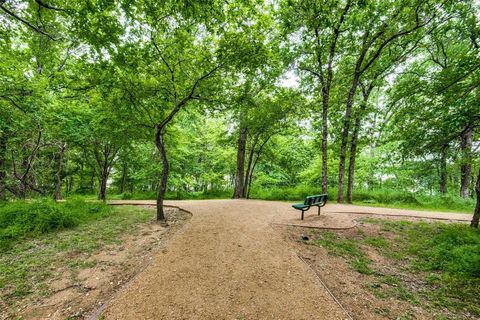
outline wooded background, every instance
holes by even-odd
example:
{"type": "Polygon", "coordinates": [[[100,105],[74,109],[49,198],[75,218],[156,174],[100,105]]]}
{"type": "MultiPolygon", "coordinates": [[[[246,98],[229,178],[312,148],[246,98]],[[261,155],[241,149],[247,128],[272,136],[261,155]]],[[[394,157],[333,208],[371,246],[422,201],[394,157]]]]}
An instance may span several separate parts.
{"type": "Polygon", "coordinates": [[[385,0],[245,1],[156,1],[146,0],[34,1],[0,0],[0,199],[51,197],[57,199],[80,194],[97,194],[99,199],[120,194],[122,198],[158,198],[158,219],[163,220],[163,198],[254,197],[268,199],[297,199],[312,193],[329,193],[332,201],[405,204],[440,203],[447,209],[471,210],[480,193],[479,136],[480,112],[480,47],[479,3],[474,1],[385,0]]]}

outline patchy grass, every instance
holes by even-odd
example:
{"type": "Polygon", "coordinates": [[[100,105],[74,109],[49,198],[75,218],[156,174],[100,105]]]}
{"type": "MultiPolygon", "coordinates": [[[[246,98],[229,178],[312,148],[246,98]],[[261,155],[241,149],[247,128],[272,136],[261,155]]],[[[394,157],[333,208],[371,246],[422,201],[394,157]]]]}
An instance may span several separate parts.
{"type": "Polygon", "coordinates": [[[339,256],[346,257],[352,266],[354,270],[355,270],[363,274],[372,274],[371,264],[370,260],[354,239],[343,239],[335,233],[330,231],[327,231],[320,234],[320,238],[315,240],[313,244],[326,248],[332,254],[339,256]]]}
{"type": "Polygon", "coordinates": [[[330,254],[344,257],[353,270],[365,275],[368,280],[364,285],[380,300],[396,299],[431,310],[436,314],[441,315],[438,319],[470,319],[480,317],[480,231],[463,224],[455,224],[397,221],[367,218],[362,220],[366,225],[357,232],[317,232],[310,243],[327,249],[330,254]],[[375,255],[382,257],[376,260],[375,255]],[[370,252],[376,253],[373,257],[370,252]]]}
{"type": "Polygon", "coordinates": [[[87,219],[77,226],[66,230],[54,231],[47,233],[31,234],[27,237],[18,238],[11,242],[9,248],[0,254],[0,287],[1,299],[11,306],[20,298],[42,296],[46,296],[50,294],[47,283],[58,275],[58,271],[67,268],[73,277],[81,269],[94,267],[95,263],[87,259],[96,251],[107,245],[119,243],[121,236],[135,232],[135,225],[149,221],[153,216],[152,211],[144,208],[124,206],[107,209],[103,214],[98,216],[94,219],[87,219]]]}

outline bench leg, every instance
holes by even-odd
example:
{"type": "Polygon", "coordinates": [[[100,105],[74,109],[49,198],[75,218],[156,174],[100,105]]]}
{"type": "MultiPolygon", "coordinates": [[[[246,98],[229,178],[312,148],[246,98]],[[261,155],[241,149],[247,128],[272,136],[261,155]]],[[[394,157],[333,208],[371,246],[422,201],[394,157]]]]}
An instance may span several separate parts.
{"type": "Polygon", "coordinates": [[[304,220],[304,210],[300,211],[302,212],[301,215],[301,220],[304,220]]]}
{"type": "Polygon", "coordinates": [[[321,208],[322,207],[318,206],[318,213],[319,217],[321,213],[321,208]]]}

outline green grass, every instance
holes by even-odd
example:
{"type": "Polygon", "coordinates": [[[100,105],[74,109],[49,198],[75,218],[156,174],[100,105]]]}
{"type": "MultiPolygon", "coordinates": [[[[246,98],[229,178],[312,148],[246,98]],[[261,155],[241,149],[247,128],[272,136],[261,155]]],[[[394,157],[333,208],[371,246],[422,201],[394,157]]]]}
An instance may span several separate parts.
{"type": "Polygon", "coordinates": [[[354,270],[358,271],[359,273],[366,274],[372,274],[373,272],[370,265],[371,261],[363,251],[358,245],[354,239],[343,239],[333,232],[327,231],[322,233],[321,233],[319,238],[314,241],[314,244],[325,248],[332,254],[339,256],[342,256],[347,258],[354,270]]]}
{"type": "Polygon", "coordinates": [[[95,219],[87,219],[77,226],[73,228],[32,235],[26,238],[20,238],[11,243],[10,248],[0,254],[0,291],[2,295],[2,299],[10,305],[14,305],[18,298],[29,296],[45,296],[51,294],[46,283],[58,276],[58,269],[66,269],[73,278],[80,269],[90,268],[96,265],[95,261],[88,259],[92,254],[105,246],[119,243],[122,235],[136,232],[135,225],[149,221],[153,216],[152,210],[136,207],[123,206],[111,208],[95,219]]]}
{"type": "Polygon", "coordinates": [[[111,210],[108,206],[102,203],[94,203],[77,200],[63,203],[57,203],[52,200],[40,199],[31,201],[21,201],[5,202],[0,204],[0,252],[7,250],[11,247],[11,245],[20,239],[31,238],[39,235],[75,227],[89,221],[97,220],[110,214],[111,210]]]}
{"type": "Polygon", "coordinates": [[[422,271],[431,272],[441,272],[443,276],[460,279],[476,279],[480,280],[480,230],[471,228],[463,224],[450,224],[418,222],[402,222],[371,219],[365,219],[366,222],[381,224],[383,230],[391,232],[397,235],[395,242],[396,246],[392,246],[392,241],[389,245],[382,248],[382,252],[396,253],[398,259],[413,257],[412,267],[422,271]]]}
{"type": "Polygon", "coordinates": [[[368,287],[377,298],[384,299],[392,298],[408,302],[415,305],[421,304],[438,312],[448,309],[451,313],[464,313],[480,318],[480,230],[473,229],[464,224],[454,224],[396,221],[366,218],[362,222],[379,225],[381,229],[378,235],[370,236],[361,231],[354,234],[328,231],[319,233],[313,243],[327,249],[330,253],[344,257],[354,270],[372,277],[368,287]],[[369,247],[385,257],[388,271],[382,269],[386,266],[377,265],[369,259],[366,253],[369,247]],[[412,279],[416,279],[417,285],[411,287],[412,279]]]}

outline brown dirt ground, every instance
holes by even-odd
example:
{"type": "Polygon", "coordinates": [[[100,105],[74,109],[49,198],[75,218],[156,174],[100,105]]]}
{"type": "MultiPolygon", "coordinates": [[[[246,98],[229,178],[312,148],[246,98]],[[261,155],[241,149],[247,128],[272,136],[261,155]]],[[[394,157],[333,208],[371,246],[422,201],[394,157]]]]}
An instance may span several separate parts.
{"type": "MultiPolygon", "coordinates": [[[[72,275],[65,266],[65,270],[56,270],[57,277],[49,283],[49,289],[54,293],[48,297],[31,302],[25,302],[25,308],[19,312],[22,319],[48,319],[85,318],[106,301],[116,291],[147,266],[158,251],[163,249],[166,241],[190,219],[191,214],[174,208],[167,209],[167,216],[172,220],[168,228],[162,226],[154,221],[141,225],[135,233],[121,238],[119,244],[105,247],[100,251],[87,258],[85,262],[94,262],[95,267],[83,269],[77,274],[72,275]]],[[[72,251],[72,255],[79,254],[72,251]]]]}
{"type": "MultiPolygon", "coordinates": [[[[386,289],[387,285],[376,280],[376,276],[385,275],[393,275],[409,281],[412,285],[422,286],[421,281],[412,275],[398,273],[400,268],[390,265],[391,261],[388,261],[374,250],[368,250],[367,254],[375,268],[375,275],[367,275],[354,271],[345,258],[330,254],[328,250],[318,246],[307,245],[300,238],[300,234],[308,236],[310,241],[317,238],[316,231],[308,228],[287,226],[288,227],[279,227],[279,231],[284,233],[284,235],[295,247],[300,256],[312,267],[326,285],[354,319],[359,320],[382,319],[437,319],[437,315],[423,309],[421,304],[415,305],[393,297],[381,298],[374,295],[374,289],[386,289]]],[[[377,236],[381,233],[378,225],[364,225],[359,223],[358,228],[334,231],[343,239],[355,239],[359,229],[362,235],[377,236]]],[[[402,219],[403,220],[415,221],[415,218],[402,219]]],[[[388,217],[388,219],[401,219],[397,217],[388,217]]],[[[373,218],[379,218],[376,216],[367,216],[373,218]]],[[[317,232],[324,232],[324,229],[317,232]]]]}
{"type": "MultiPolygon", "coordinates": [[[[325,264],[320,270],[322,275],[331,275],[331,291],[340,293],[340,304],[345,296],[339,288],[347,288],[348,302],[355,301],[349,313],[355,314],[354,319],[383,319],[377,309],[381,310],[382,306],[372,304],[376,300],[361,286],[362,279],[348,273],[347,266],[329,255],[316,256],[302,251],[278,229],[285,229],[285,225],[302,225],[307,227],[352,228],[356,226],[356,218],[365,215],[391,215],[393,219],[406,216],[410,219],[414,217],[437,218],[444,220],[467,220],[467,215],[336,205],[326,205],[321,216],[316,216],[316,210],[311,210],[303,222],[299,220],[299,212],[293,210],[289,203],[248,200],[206,200],[202,201],[177,201],[172,203],[193,212],[192,220],[168,243],[168,249],[154,257],[154,262],[115,296],[101,312],[105,319],[348,319],[348,314],[334,300],[317,278],[314,271],[319,271],[316,262],[325,264]]],[[[131,204],[147,203],[140,201],[127,201],[131,204]]],[[[419,310],[420,320],[424,315],[419,310]]],[[[400,314],[403,309],[399,306],[400,314]]]]}

